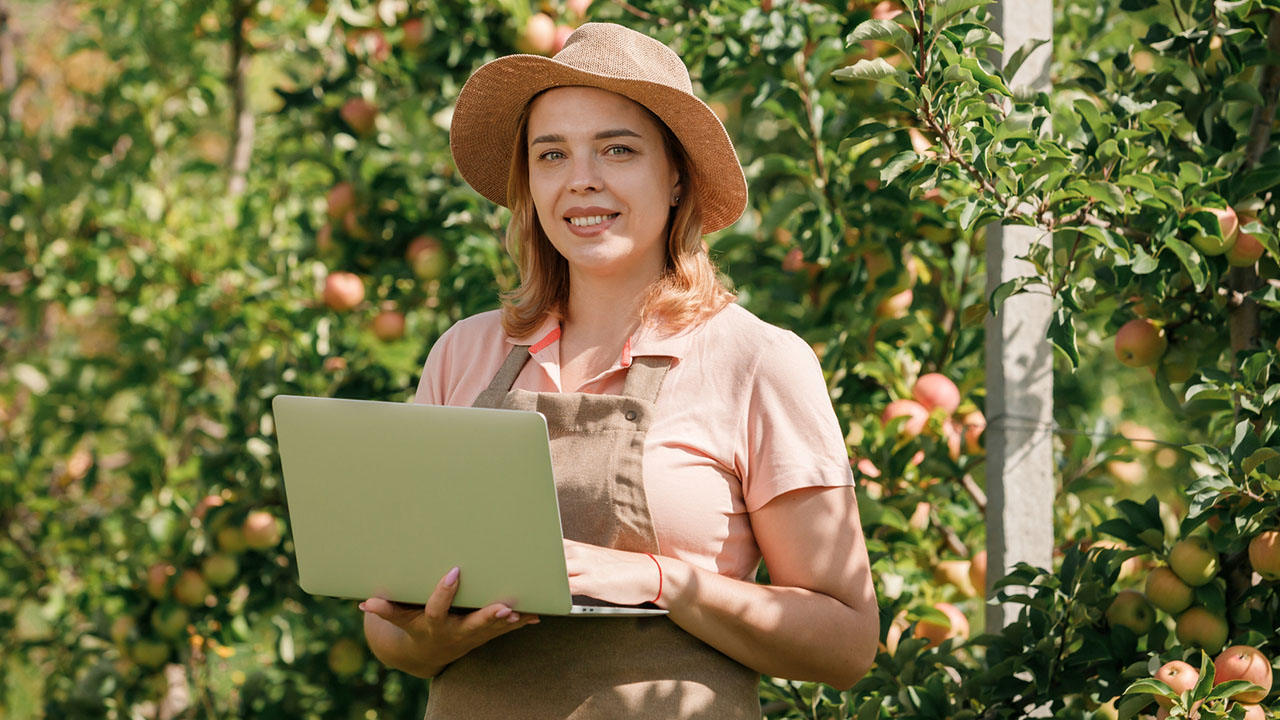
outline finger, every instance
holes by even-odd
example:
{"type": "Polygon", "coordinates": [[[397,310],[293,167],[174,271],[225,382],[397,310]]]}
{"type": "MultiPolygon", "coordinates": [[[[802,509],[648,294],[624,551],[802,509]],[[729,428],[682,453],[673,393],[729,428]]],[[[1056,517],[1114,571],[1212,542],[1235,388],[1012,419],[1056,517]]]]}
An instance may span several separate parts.
{"type": "Polygon", "coordinates": [[[367,613],[373,614],[402,628],[410,622],[420,611],[415,609],[411,610],[399,606],[382,598],[375,597],[366,600],[359,605],[360,609],[367,613]]]}
{"type": "Polygon", "coordinates": [[[454,567],[446,573],[437,584],[426,604],[424,611],[428,619],[435,622],[443,621],[447,616],[456,594],[460,572],[459,567],[454,567]]]}
{"type": "Polygon", "coordinates": [[[505,627],[507,618],[512,614],[511,608],[501,603],[497,603],[472,612],[464,617],[459,627],[464,632],[471,633],[480,632],[488,628],[505,627]]]}

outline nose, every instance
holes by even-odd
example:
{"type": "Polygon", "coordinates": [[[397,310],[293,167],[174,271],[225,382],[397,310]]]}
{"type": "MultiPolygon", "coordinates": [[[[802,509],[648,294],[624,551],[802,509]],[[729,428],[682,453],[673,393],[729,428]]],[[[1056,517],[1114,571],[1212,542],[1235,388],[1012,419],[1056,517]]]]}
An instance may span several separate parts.
{"type": "Polygon", "coordinates": [[[571,192],[578,193],[600,192],[605,185],[597,160],[592,153],[579,153],[572,161],[570,179],[568,187],[571,192]]]}

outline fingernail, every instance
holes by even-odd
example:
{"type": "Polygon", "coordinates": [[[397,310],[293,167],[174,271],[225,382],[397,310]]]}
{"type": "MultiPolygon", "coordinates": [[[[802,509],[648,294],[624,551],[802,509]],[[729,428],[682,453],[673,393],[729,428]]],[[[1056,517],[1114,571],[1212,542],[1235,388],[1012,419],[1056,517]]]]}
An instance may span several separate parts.
{"type": "Polygon", "coordinates": [[[368,612],[368,611],[364,602],[361,602],[358,607],[361,611],[368,612]]]}
{"type": "Polygon", "coordinates": [[[459,568],[454,566],[446,575],[444,579],[444,583],[446,587],[452,587],[457,581],[459,573],[459,568]]]}
{"type": "Polygon", "coordinates": [[[521,617],[516,613],[512,613],[508,618],[508,623],[511,624],[517,623],[521,617]]]}
{"type": "Polygon", "coordinates": [[[511,609],[507,607],[503,607],[494,615],[498,618],[502,618],[507,616],[512,613],[511,609]]]}
{"type": "Polygon", "coordinates": [[[535,618],[531,620],[530,619],[529,624],[536,624],[540,623],[540,618],[535,618]]]}

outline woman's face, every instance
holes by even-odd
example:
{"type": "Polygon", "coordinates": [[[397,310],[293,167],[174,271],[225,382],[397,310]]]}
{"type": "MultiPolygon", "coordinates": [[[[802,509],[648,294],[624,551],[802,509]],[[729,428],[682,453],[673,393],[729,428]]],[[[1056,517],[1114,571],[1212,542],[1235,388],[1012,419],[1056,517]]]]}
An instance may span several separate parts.
{"type": "Polygon", "coordinates": [[[679,194],[678,174],[664,147],[661,128],[640,105],[620,95],[591,87],[561,87],[545,91],[531,104],[528,122],[527,145],[530,191],[542,228],[558,252],[569,261],[571,276],[586,273],[597,276],[639,273],[658,275],[666,263],[666,226],[673,199],[679,194]]]}

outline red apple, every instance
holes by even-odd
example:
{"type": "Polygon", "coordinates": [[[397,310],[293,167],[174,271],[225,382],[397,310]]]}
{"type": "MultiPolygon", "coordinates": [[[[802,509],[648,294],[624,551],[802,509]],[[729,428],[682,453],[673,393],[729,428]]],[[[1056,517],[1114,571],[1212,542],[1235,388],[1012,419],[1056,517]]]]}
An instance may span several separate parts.
{"type": "Polygon", "coordinates": [[[971,583],[980,596],[985,594],[986,590],[987,564],[989,560],[986,549],[979,551],[972,556],[970,563],[969,574],[971,583]]]}
{"type": "Polygon", "coordinates": [[[1221,209],[1209,207],[1192,209],[1194,213],[1203,211],[1211,213],[1217,218],[1221,234],[1215,235],[1197,231],[1191,239],[1191,243],[1202,253],[1206,255],[1221,255],[1229,251],[1236,241],[1239,227],[1239,220],[1234,210],[1230,208],[1221,209]]]}
{"type": "Polygon", "coordinates": [[[324,303],[333,310],[341,312],[350,310],[358,305],[363,301],[365,292],[363,283],[359,276],[349,272],[334,272],[326,277],[324,289],[324,303]]]}
{"type": "Polygon", "coordinates": [[[883,0],[875,5],[872,9],[871,14],[872,19],[892,19],[903,12],[902,8],[896,3],[891,0],[883,0]]]}
{"type": "Polygon", "coordinates": [[[1215,660],[1214,686],[1233,680],[1243,680],[1258,685],[1261,689],[1238,693],[1231,698],[1240,703],[1260,703],[1271,690],[1273,679],[1273,673],[1270,660],[1256,648],[1245,645],[1235,645],[1224,650],[1215,660]]]}
{"type": "Polygon", "coordinates": [[[399,339],[403,336],[405,328],[405,316],[399,312],[392,310],[383,310],[375,317],[372,323],[373,332],[379,339],[385,342],[391,342],[399,339]]]}
{"type": "Polygon", "coordinates": [[[913,637],[928,639],[928,647],[936,647],[949,638],[968,639],[970,627],[966,616],[954,605],[944,602],[937,602],[934,607],[945,615],[949,622],[946,626],[926,620],[922,620],[916,624],[913,637]]]}
{"type": "Polygon", "coordinates": [[[210,494],[203,497],[197,504],[193,511],[193,515],[196,519],[203,520],[210,509],[224,505],[226,501],[219,495],[210,494]]]}
{"type": "Polygon", "coordinates": [[[412,18],[405,21],[402,26],[403,35],[402,40],[402,46],[408,50],[416,50],[422,43],[426,34],[426,29],[423,21],[419,18],[412,18]]]}
{"type": "Polygon", "coordinates": [[[1249,558],[1253,570],[1266,580],[1280,580],[1280,531],[1271,530],[1260,533],[1251,540],[1248,549],[1249,558]]]}
{"type": "Polygon", "coordinates": [[[1143,594],[1135,590],[1121,590],[1106,611],[1106,619],[1111,627],[1126,626],[1138,635],[1143,635],[1151,631],[1154,626],[1156,619],[1154,608],[1143,594]]]}
{"type": "Polygon", "coordinates": [[[234,556],[229,554],[217,554],[207,557],[202,563],[202,571],[209,584],[215,587],[220,587],[228,584],[235,578],[239,571],[238,562],[234,556]]]}
{"type": "Polygon", "coordinates": [[[901,399],[890,402],[883,412],[881,418],[882,424],[887,425],[893,418],[904,416],[908,418],[899,430],[900,434],[909,437],[915,437],[922,434],[929,416],[928,410],[922,405],[914,400],[901,399]]]}
{"type": "Polygon", "coordinates": [[[1254,704],[1238,703],[1245,708],[1245,713],[1242,720],[1266,720],[1266,713],[1260,704],[1254,704]]]}
{"type": "Polygon", "coordinates": [[[209,585],[199,571],[192,569],[186,569],[180,575],[174,585],[174,597],[182,604],[194,607],[203,605],[210,591],[209,585]]]}
{"type": "Polygon", "coordinates": [[[959,391],[955,383],[942,374],[936,373],[930,373],[919,377],[912,389],[913,397],[929,411],[940,409],[948,416],[954,414],[958,408],[961,400],[959,391]]]}
{"type": "Polygon", "coordinates": [[[330,648],[327,659],[330,668],[337,676],[346,677],[356,674],[365,664],[365,654],[363,649],[360,645],[350,638],[343,637],[338,639],[330,648]]]}
{"type": "Polygon", "coordinates": [[[343,181],[336,184],[328,191],[327,197],[328,213],[329,217],[335,220],[340,220],[355,206],[356,198],[355,188],[351,183],[343,181]]]}
{"type": "Polygon", "coordinates": [[[1152,365],[1162,356],[1167,347],[1167,341],[1163,330],[1150,320],[1143,318],[1134,318],[1120,328],[1115,339],[1115,352],[1119,360],[1124,364],[1131,367],[1142,367],[1152,365]]]}
{"type": "Polygon", "coordinates": [[[553,53],[558,53],[563,47],[570,35],[574,32],[574,28],[566,25],[560,25],[556,27],[553,45],[553,53]]]}
{"type": "Polygon", "coordinates": [[[1175,632],[1178,641],[1184,645],[1201,648],[1210,653],[1218,653],[1227,641],[1229,629],[1225,618],[1214,614],[1200,606],[1193,606],[1177,617],[1175,632]]]}
{"type": "Polygon", "coordinates": [[[591,4],[592,0],[567,0],[566,7],[572,14],[578,18],[584,18],[591,4]]]}
{"type": "Polygon", "coordinates": [[[432,236],[421,236],[413,240],[408,246],[405,256],[415,275],[424,280],[432,280],[437,279],[445,273],[448,263],[447,254],[439,241],[432,236]]]}
{"type": "Polygon", "coordinates": [[[1169,565],[1182,581],[1193,587],[1204,585],[1211,581],[1219,569],[1219,558],[1208,539],[1200,536],[1193,536],[1181,540],[1173,546],[1169,554],[1169,565]]]}
{"type": "Polygon", "coordinates": [[[537,13],[530,16],[526,23],[521,39],[522,43],[533,53],[542,54],[550,54],[554,48],[556,37],[556,25],[554,20],[548,15],[544,13],[537,13]]]}
{"type": "Polygon", "coordinates": [[[982,412],[976,410],[965,414],[961,419],[966,451],[971,454],[982,454],[981,438],[986,426],[985,417],[982,412]]]}
{"type": "Polygon", "coordinates": [[[170,578],[177,573],[173,564],[165,563],[155,563],[148,570],[146,582],[146,591],[153,599],[160,600],[166,596],[170,578]]]}
{"type": "MultiPolygon", "coordinates": [[[[1194,688],[1199,679],[1199,671],[1185,661],[1175,660],[1166,663],[1158,669],[1154,676],[1155,679],[1165,683],[1176,693],[1181,694],[1194,688]]],[[[1157,705],[1165,709],[1171,709],[1174,703],[1171,698],[1156,696],[1157,705]]]]}
{"type": "Polygon", "coordinates": [[[340,111],[340,116],[349,127],[359,135],[365,135],[373,129],[378,110],[376,106],[362,98],[351,98],[345,102],[340,111]]]}
{"type": "Polygon", "coordinates": [[[1144,590],[1146,595],[1154,606],[1172,615],[1176,615],[1191,606],[1194,595],[1193,589],[1185,583],[1169,567],[1159,567],[1149,573],[1146,580],[1144,590]]]}
{"type": "MultiPolygon", "coordinates": [[[[1265,253],[1265,248],[1257,237],[1242,230],[1238,233],[1235,243],[1226,251],[1226,258],[1231,266],[1240,267],[1252,267],[1265,253]]],[[[1253,222],[1257,219],[1251,216],[1240,215],[1240,225],[1245,225],[1253,222]]]]}
{"type": "Polygon", "coordinates": [[[259,550],[271,548],[278,544],[281,538],[281,533],[279,525],[274,515],[266,511],[253,511],[247,516],[243,524],[242,529],[246,545],[251,548],[259,550]]]}
{"type": "Polygon", "coordinates": [[[913,301],[913,291],[908,289],[889,297],[882,301],[876,306],[875,315],[880,318],[887,319],[898,319],[906,316],[913,301]]]}

